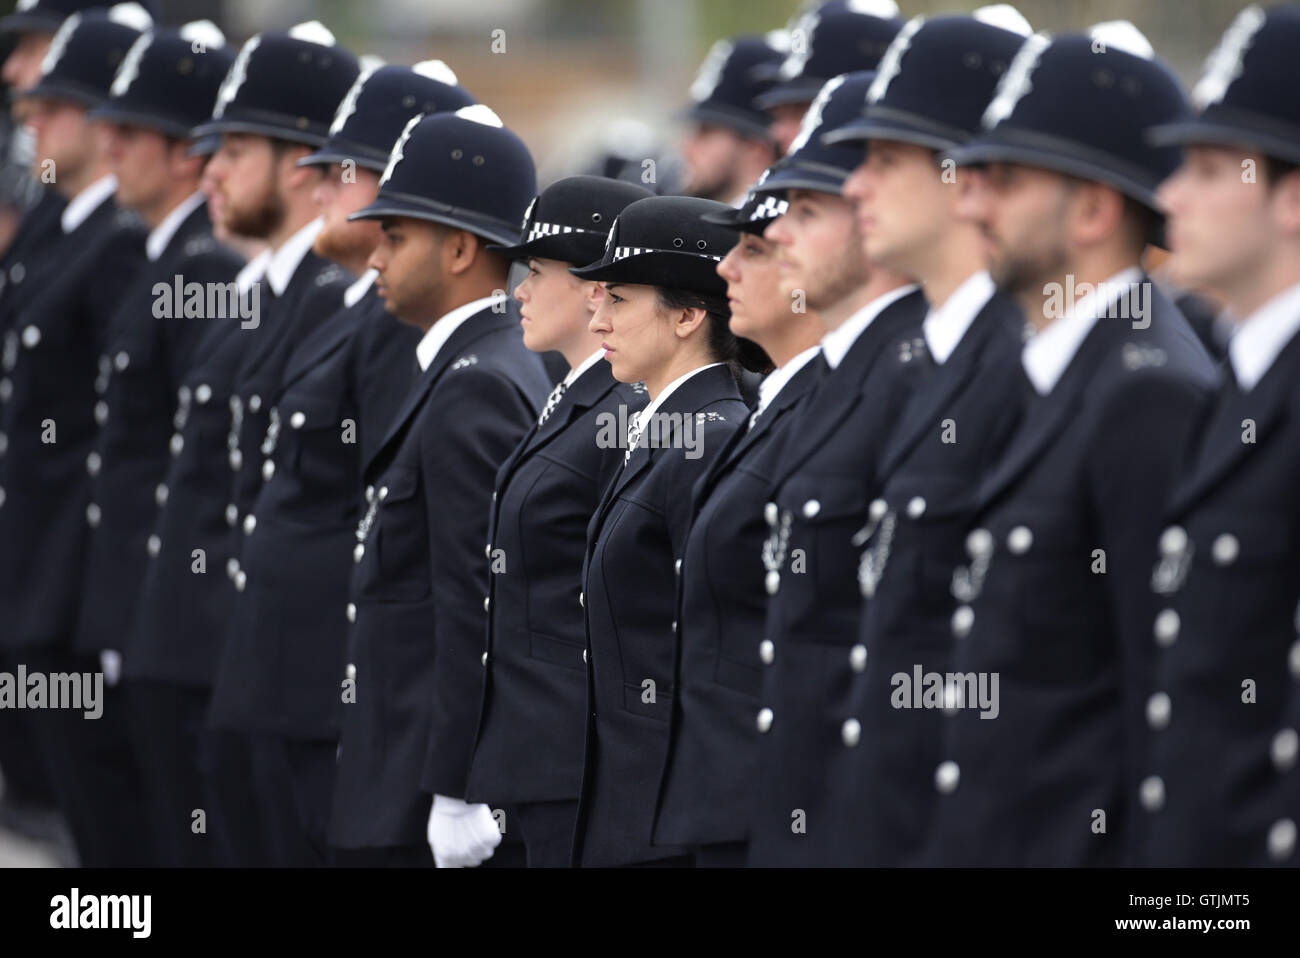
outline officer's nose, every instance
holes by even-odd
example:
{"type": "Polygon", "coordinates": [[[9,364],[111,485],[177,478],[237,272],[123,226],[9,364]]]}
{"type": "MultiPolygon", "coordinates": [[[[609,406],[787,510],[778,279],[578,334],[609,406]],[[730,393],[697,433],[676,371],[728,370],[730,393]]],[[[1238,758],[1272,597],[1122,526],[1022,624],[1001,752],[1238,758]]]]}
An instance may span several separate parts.
{"type": "Polygon", "coordinates": [[[987,221],[988,211],[988,185],[986,175],[983,171],[976,168],[965,168],[958,174],[958,200],[954,210],[959,219],[981,225],[987,221]]]}

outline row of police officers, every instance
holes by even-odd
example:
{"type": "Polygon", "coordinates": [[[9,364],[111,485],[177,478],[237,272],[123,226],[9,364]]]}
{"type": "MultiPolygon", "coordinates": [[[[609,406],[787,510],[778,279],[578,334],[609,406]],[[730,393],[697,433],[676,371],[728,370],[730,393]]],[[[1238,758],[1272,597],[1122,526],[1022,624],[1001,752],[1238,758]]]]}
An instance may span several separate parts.
{"type": "Polygon", "coordinates": [[[1245,8],[1224,33],[1190,99],[1138,30],[1124,21],[1049,37],[1007,6],[904,21],[890,1],[818,3],[792,21],[787,50],[773,33],[715,44],[690,91],[687,196],[663,196],[628,180],[571,175],[539,190],[530,150],[438,60],[402,67],[354,57],[317,21],[255,36],[234,52],[210,22],[163,28],[142,5],[30,0],[0,26],[17,37],[5,69],[44,189],[0,262],[0,668],[104,675],[103,717],[67,710],[0,713],[0,761],[34,751],[85,865],[237,866],[1244,865],[1298,862],[1300,711],[1300,109],[1294,97],[1300,7],[1245,8]]]}

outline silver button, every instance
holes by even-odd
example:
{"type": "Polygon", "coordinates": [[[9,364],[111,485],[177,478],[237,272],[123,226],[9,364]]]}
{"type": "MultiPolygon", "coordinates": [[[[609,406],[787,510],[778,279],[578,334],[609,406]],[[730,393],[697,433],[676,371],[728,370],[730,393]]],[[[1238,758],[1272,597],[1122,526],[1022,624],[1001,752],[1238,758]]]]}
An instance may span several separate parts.
{"type": "Polygon", "coordinates": [[[270,459],[265,459],[262,466],[262,475],[264,480],[268,481],[273,478],[276,470],[275,463],[270,459]]]}
{"type": "Polygon", "coordinates": [[[239,516],[237,506],[233,503],[226,506],[225,513],[226,523],[233,528],[238,522],[239,516]]]}
{"type": "Polygon", "coordinates": [[[0,381],[0,401],[8,401],[12,394],[13,388],[12,381],[8,378],[2,378],[0,381]]]}
{"type": "Polygon", "coordinates": [[[1281,730],[1273,737],[1270,748],[1271,757],[1274,765],[1278,772],[1283,773],[1289,771],[1295,764],[1298,750],[1300,750],[1300,739],[1294,729],[1287,728],[1281,730]]]}
{"type": "Polygon", "coordinates": [[[251,535],[255,530],[257,522],[256,516],[250,513],[244,517],[242,525],[243,533],[246,535],[251,535]]]}
{"type": "Polygon", "coordinates": [[[678,631],[678,621],[674,620],[671,626],[672,631],[675,635],[678,631]]]}
{"type": "Polygon", "coordinates": [[[868,513],[869,519],[874,522],[879,522],[884,516],[889,508],[885,499],[877,498],[870,503],[868,513]]]}
{"type": "Polygon", "coordinates": [[[234,583],[236,590],[242,593],[245,590],[247,582],[247,578],[246,574],[242,569],[235,574],[234,583]]]}
{"type": "Polygon", "coordinates": [[[1154,634],[1157,644],[1163,648],[1169,648],[1176,640],[1180,630],[1180,616],[1174,609],[1164,609],[1156,617],[1154,629],[1154,634]]]}
{"type": "Polygon", "coordinates": [[[1171,706],[1171,700],[1168,694],[1164,692],[1158,692],[1151,695],[1148,699],[1146,707],[1146,715],[1149,726],[1154,730],[1162,730],[1168,726],[1170,720],[1171,706]]]}
{"type": "Polygon", "coordinates": [[[484,651],[481,656],[481,666],[486,667],[488,660],[488,652],[484,651]]]}
{"type": "Polygon", "coordinates": [[[498,495],[496,491],[495,490],[492,494],[492,501],[495,502],[497,501],[498,495]]]}
{"type": "Polygon", "coordinates": [[[585,608],[585,593],[580,591],[579,600],[580,607],[585,608]]]}
{"type": "Polygon", "coordinates": [[[169,493],[169,489],[165,483],[161,483],[156,486],[155,493],[155,502],[160,507],[164,506],[167,500],[169,493]]]}
{"type": "Polygon", "coordinates": [[[675,573],[680,576],[682,565],[682,559],[679,558],[675,560],[675,573]]]}
{"type": "Polygon", "coordinates": [[[380,487],[378,494],[380,500],[383,501],[386,499],[389,493],[389,487],[385,486],[380,487]]]}
{"type": "Polygon", "coordinates": [[[86,513],[86,518],[89,525],[93,528],[98,527],[102,518],[102,511],[100,506],[93,502],[87,506],[86,513]]]}
{"type": "Polygon", "coordinates": [[[238,559],[233,557],[228,559],[226,565],[226,573],[229,579],[233,580],[240,568],[240,565],[238,559]]]}
{"type": "Polygon", "coordinates": [[[4,489],[0,486],[0,507],[2,507],[4,503],[6,496],[4,489]]]}
{"type": "Polygon", "coordinates": [[[1283,818],[1274,823],[1269,832],[1267,840],[1268,853],[1271,859],[1279,862],[1287,860],[1293,853],[1296,842],[1296,825],[1293,819],[1283,818]]]}
{"type": "Polygon", "coordinates": [[[24,328],[22,335],[22,342],[28,349],[33,349],[40,343],[42,335],[40,328],[34,325],[29,325],[24,328]]]}
{"type": "Polygon", "coordinates": [[[780,573],[774,570],[769,570],[765,576],[765,586],[766,590],[769,595],[776,595],[779,590],[780,584],[780,573]]]}
{"type": "Polygon", "coordinates": [[[957,788],[960,777],[960,770],[956,761],[948,760],[943,762],[936,768],[935,777],[935,787],[942,794],[950,794],[957,788]]]}
{"type": "Polygon", "coordinates": [[[759,650],[759,654],[761,661],[765,664],[771,664],[774,660],[775,647],[773,642],[769,639],[765,639],[760,643],[759,650]]]}
{"type": "Polygon", "coordinates": [[[353,555],[355,564],[361,562],[365,552],[364,544],[358,543],[354,548],[353,555]]]}
{"type": "Polygon", "coordinates": [[[259,411],[262,403],[261,395],[254,394],[249,397],[248,404],[248,408],[255,413],[259,411]]]}
{"type": "Polygon", "coordinates": [[[765,733],[770,730],[774,717],[772,710],[765,707],[760,710],[757,715],[756,724],[757,730],[761,733],[765,733]]]}
{"type": "Polygon", "coordinates": [[[1021,555],[1029,551],[1033,541],[1032,531],[1026,526],[1021,525],[1012,529],[1008,535],[1007,544],[1009,550],[1012,554],[1021,555]]]}
{"type": "Polygon", "coordinates": [[[357,608],[355,603],[349,602],[346,606],[346,617],[349,623],[355,623],[357,616],[357,608]]]}
{"type": "Polygon", "coordinates": [[[1167,556],[1177,555],[1185,551],[1189,539],[1184,528],[1175,525],[1166,528],[1161,534],[1159,545],[1161,554],[1167,556]]]}
{"type": "Polygon", "coordinates": [[[490,597],[485,596],[483,603],[483,607],[485,612],[489,610],[490,606],[490,597]]]}
{"type": "Polygon", "coordinates": [[[8,442],[7,435],[1,432],[0,433],[0,456],[3,456],[7,452],[8,442]]]}
{"type": "Polygon", "coordinates": [[[865,670],[868,655],[866,646],[863,644],[856,644],[850,649],[849,662],[851,667],[854,672],[860,673],[865,670]]]}
{"type": "Polygon", "coordinates": [[[969,633],[974,623],[974,613],[972,608],[966,604],[955,609],[952,619],[952,631],[955,638],[965,638],[969,633]]]}
{"type": "Polygon", "coordinates": [[[86,461],[87,472],[91,476],[97,475],[101,468],[102,464],[102,458],[98,452],[93,451],[88,454],[86,461]]]}
{"type": "Polygon", "coordinates": [[[182,452],[184,445],[184,438],[180,433],[174,433],[171,437],[169,445],[172,456],[178,456],[182,452]]]}
{"type": "Polygon", "coordinates": [[[120,372],[126,370],[130,363],[130,355],[125,351],[119,351],[114,358],[114,366],[116,370],[120,372]]]}
{"type": "Polygon", "coordinates": [[[95,404],[94,411],[94,417],[97,424],[102,426],[107,422],[109,414],[109,406],[105,401],[101,400],[95,404]]]}
{"type": "Polygon", "coordinates": [[[845,721],[842,726],[841,733],[842,740],[845,746],[850,747],[854,747],[860,742],[861,730],[860,722],[854,718],[850,718],[845,721]]]}
{"type": "Polygon", "coordinates": [[[371,502],[374,498],[374,494],[375,490],[373,485],[366,485],[365,496],[367,502],[371,502]]]}
{"type": "Polygon", "coordinates": [[[992,554],[994,546],[994,540],[990,531],[983,528],[976,528],[969,533],[966,540],[966,548],[969,555],[972,559],[986,557],[992,554]]]}
{"type": "Polygon", "coordinates": [[[1143,808],[1149,812],[1155,812],[1163,808],[1165,800],[1165,788],[1162,778],[1153,775],[1144,779],[1140,785],[1140,801],[1143,808]]]}
{"type": "Polygon", "coordinates": [[[357,673],[356,664],[348,663],[345,669],[345,674],[346,678],[355,681],[357,673]]]}
{"type": "Polygon", "coordinates": [[[306,419],[305,413],[301,411],[295,411],[290,418],[290,424],[293,429],[300,429],[305,425],[306,419]]]}
{"type": "Polygon", "coordinates": [[[198,385],[193,395],[199,404],[206,404],[212,398],[212,390],[209,384],[205,383],[198,385]]]}
{"type": "Polygon", "coordinates": [[[238,449],[230,450],[229,457],[229,463],[233,471],[238,471],[242,465],[242,452],[238,449]]]}
{"type": "Polygon", "coordinates": [[[1211,549],[1212,557],[1216,564],[1223,566],[1231,565],[1239,555],[1240,549],[1239,539],[1231,533],[1223,533],[1214,540],[1211,549]]]}
{"type": "Polygon", "coordinates": [[[764,516],[767,523],[771,528],[777,525],[779,517],[779,510],[776,502],[767,502],[764,508],[764,516]]]}
{"type": "Polygon", "coordinates": [[[158,535],[154,534],[149,536],[147,543],[147,552],[150,557],[156,557],[160,554],[161,548],[161,541],[158,535]]]}
{"type": "Polygon", "coordinates": [[[588,663],[588,651],[585,647],[583,650],[583,656],[582,654],[584,664],[588,663]]]}
{"type": "Polygon", "coordinates": [[[9,277],[12,282],[19,285],[25,277],[26,271],[23,263],[19,262],[10,267],[9,277]]]}
{"type": "Polygon", "coordinates": [[[927,504],[923,497],[916,496],[909,501],[907,507],[907,513],[910,518],[915,519],[920,517],[924,514],[927,504]]]}
{"type": "Polygon", "coordinates": [[[1297,640],[1292,646],[1288,658],[1289,669],[1293,678],[1300,682],[1300,640],[1297,640]]]}
{"type": "Polygon", "coordinates": [[[815,499],[809,499],[804,504],[802,510],[804,517],[810,519],[816,516],[820,511],[821,506],[819,501],[815,499]]]}
{"type": "Polygon", "coordinates": [[[491,555],[492,548],[490,542],[485,547],[485,557],[490,559],[491,555]]]}

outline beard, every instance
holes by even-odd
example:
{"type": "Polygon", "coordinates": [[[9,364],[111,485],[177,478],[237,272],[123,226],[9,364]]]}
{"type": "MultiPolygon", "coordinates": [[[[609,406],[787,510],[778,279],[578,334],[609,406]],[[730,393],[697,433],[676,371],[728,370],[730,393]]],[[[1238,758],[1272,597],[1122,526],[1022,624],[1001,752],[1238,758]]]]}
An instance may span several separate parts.
{"type": "Polygon", "coordinates": [[[317,236],[313,248],[317,254],[332,261],[346,265],[350,263],[365,262],[383,237],[371,222],[359,223],[345,223],[339,224],[327,224],[317,236]]]}
{"type": "Polygon", "coordinates": [[[1026,243],[1023,249],[1006,249],[989,263],[989,273],[1000,293],[1019,301],[1031,300],[1042,297],[1044,284],[1058,280],[1067,270],[1068,256],[1062,236],[1043,237],[1044,242],[1026,243]]]}
{"type": "Polygon", "coordinates": [[[707,177],[696,174],[683,186],[683,195],[722,202],[729,202],[736,191],[733,189],[732,174],[723,172],[707,177]]]}
{"type": "Polygon", "coordinates": [[[242,208],[228,201],[224,205],[225,221],[223,225],[231,232],[243,236],[261,239],[267,239],[282,226],[287,215],[286,205],[269,178],[264,183],[261,195],[252,203],[242,208]]]}

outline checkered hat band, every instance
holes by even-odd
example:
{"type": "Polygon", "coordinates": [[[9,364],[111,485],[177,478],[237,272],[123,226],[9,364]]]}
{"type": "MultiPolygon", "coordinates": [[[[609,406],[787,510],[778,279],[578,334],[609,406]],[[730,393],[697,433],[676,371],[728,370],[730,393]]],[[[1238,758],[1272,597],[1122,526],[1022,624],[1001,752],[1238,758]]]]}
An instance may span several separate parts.
{"type": "Polygon", "coordinates": [[[788,210],[788,201],[772,196],[767,196],[751,213],[750,220],[771,219],[784,215],[788,210]]]}
{"type": "Polygon", "coordinates": [[[537,239],[548,236],[576,233],[581,234],[593,234],[599,232],[555,223],[535,222],[532,226],[525,242],[532,242],[537,239]]]}
{"type": "Polygon", "coordinates": [[[701,253],[693,253],[683,250],[665,250],[649,248],[616,247],[612,261],[616,262],[623,259],[648,253],[674,252],[719,262],[723,257],[701,253]]]}

